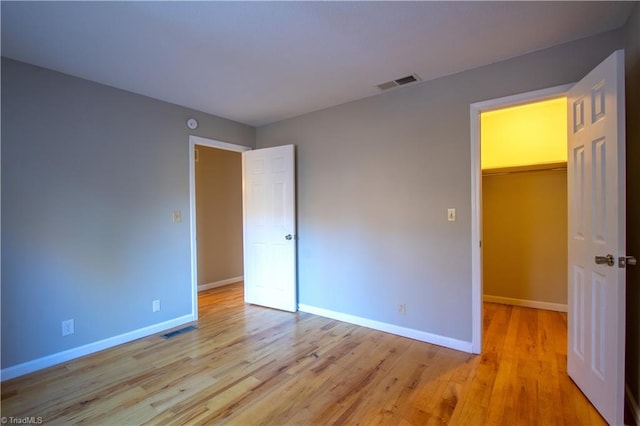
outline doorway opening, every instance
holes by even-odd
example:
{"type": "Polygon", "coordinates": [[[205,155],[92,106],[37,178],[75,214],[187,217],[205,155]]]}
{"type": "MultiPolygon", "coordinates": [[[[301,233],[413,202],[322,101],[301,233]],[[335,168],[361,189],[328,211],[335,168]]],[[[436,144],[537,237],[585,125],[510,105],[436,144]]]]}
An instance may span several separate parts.
{"type": "Polygon", "coordinates": [[[196,319],[198,315],[198,292],[209,289],[243,281],[242,176],[241,153],[251,148],[190,135],[189,147],[190,177],[191,270],[192,290],[192,311],[196,319]]]}
{"type": "Polygon", "coordinates": [[[482,169],[483,301],[565,312],[567,308],[567,177],[566,173],[567,143],[566,96],[481,113],[481,165],[482,169]]]}
{"type": "Polygon", "coordinates": [[[471,105],[472,221],[472,346],[479,354],[482,350],[482,330],[480,329],[483,309],[481,199],[482,188],[480,166],[480,113],[503,106],[567,95],[568,146],[567,167],[568,241],[567,260],[568,302],[566,355],[568,376],[592,403],[607,422],[613,424],[622,424],[624,408],[625,349],[624,344],[625,322],[625,213],[624,52],[620,50],[613,53],[571,87],[552,89],[471,105]],[[616,268],[615,253],[619,254],[619,267],[616,268]]]}
{"type": "MultiPolygon", "coordinates": [[[[487,163],[481,156],[485,153],[481,144],[482,131],[481,126],[481,114],[495,111],[565,97],[572,84],[556,87],[488,101],[477,103],[471,105],[471,155],[472,177],[472,316],[473,320],[472,329],[472,352],[477,353],[482,353],[482,323],[484,291],[483,272],[483,164],[485,170],[492,169],[492,186],[499,190],[501,186],[507,188],[521,183],[498,178],[509,174],[518,175],[517,180],[523,181],[528,178],[523,174],[514,172],[526,172],[535,174],[548,173],[533,170],[560,168],[558,164],[522,168],[523,164],[515,165],[504,161],[495,156],[492,163],[487,163]]],[[[519,300],[519,298],[511,296],[501,302],[519,300]]],[[[524,152],[525,158],[531,158],[531,153],[524,152]]],[[[540,175],[533,180],[539,180],[540,175]]],[[[554,180],[559,180],[557,175],[554,180]]],[[[495,206],[501,206],[498,202],[495,206]]],[[[566,239],[566,234],[562,236],[566,239]]]]}

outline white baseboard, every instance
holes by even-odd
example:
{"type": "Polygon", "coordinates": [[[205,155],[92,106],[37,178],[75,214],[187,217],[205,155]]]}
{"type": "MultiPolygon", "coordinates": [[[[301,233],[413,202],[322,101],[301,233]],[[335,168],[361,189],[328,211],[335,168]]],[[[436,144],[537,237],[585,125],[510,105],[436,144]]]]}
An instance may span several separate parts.
{"type": "Polygon", "coordinates": [[[3,369],[0,372],[0,381],[8,380],[58,364],[103,350],[160,332],[176,327],[195,320],[194,315],[190,314],[184,316],[129,332],[71,349],[3,369]]]}
{"type": "Polygon", "coordinates": [[[497,296],[487,295],[483,295],[483,301],[488,302],[511,305],[526,307],[540,309],[562,312],[568,312],[567,304],[562,304],[547,302],[529,300],[519,299],[497,296]]]}
{"type": "Polygon", "coordinates": [[[300,311],[332,319],[365,327],[433,344],[457,350],[472,353],[472,343],[413,329],[373,320],[352,315],[329,310],[322,308],[301,304],[298,307],[300,311]]]}
{"type": "Polygon", "coordinates": [[[210,283],[204,284],[198,286],[198,292],[222,286],[239,282],[244,280],[244,276],[238,276],[240,277],[236,277],[218,281],[210,283]]]}
{"type": "Polygon", "coordinates": [[[640,425],[640,407],[637,400],[634,397],[628,385],[625,385],[625,392],[629,408],[634,419],[636,425],[640,425]]]}

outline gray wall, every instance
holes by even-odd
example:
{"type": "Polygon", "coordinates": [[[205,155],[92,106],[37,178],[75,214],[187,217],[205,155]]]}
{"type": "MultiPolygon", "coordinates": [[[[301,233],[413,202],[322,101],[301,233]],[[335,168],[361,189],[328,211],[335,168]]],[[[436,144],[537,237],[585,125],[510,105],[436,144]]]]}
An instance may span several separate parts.
{"type": "Polygon", "coordinates": [[[238,144],[254,146],[255,131],[252,127],[112,88],[3,58],[2,63],[2,337],[2,368],[7,367],[186,315],[191,313],[188,131],[184,120],[192,116],[200,120],[200,127],[193,134],[238,144]],[[61,320],[75,318],[75,334],[61,338],[61,320]],[[182,210],[182,224],[172,224],[173,210],[182,210]],[[161,299],[162,312],[152,314],[151,301],[161,299]]]}
{"type": "Polygon", "coordinates": [[[198,286],[243,276],[243,223],[242,200],[242,153],[196,145],[198,152],[198,160],[195,164],[196,206],[198,273],[198,286]]]}
{"type": "Polygon", "coordinates": [[[257,147],[297,144],[297,167],[299,258],[299,295],[300,303],[398,325],[466,341],[471,341],[471,251],[470,104],[476,102],[577,81],[623,43],[623,32],[617,31],[548,49],[494,64],[276,123],[257,129],[257,147]],[[458,221],[446,222],[448,207],[457,208],[458,221]],[[406,316],[397,314],[397,303],[407,303],[406,316]]]}
{"type": "MultiPolygon", "coordinates": [[[[627,168],[627,253],[633,255],[640,260],[640,112],[640,2],[634,9],[625,27],[626,41],[625,49],[626,77],[626,92],[627,168]]],[[[626,381],[636,402],[640,401],[640,266],[627,268],[627,313],[626,322],[627,326],[626,353],[626,381]]]]}

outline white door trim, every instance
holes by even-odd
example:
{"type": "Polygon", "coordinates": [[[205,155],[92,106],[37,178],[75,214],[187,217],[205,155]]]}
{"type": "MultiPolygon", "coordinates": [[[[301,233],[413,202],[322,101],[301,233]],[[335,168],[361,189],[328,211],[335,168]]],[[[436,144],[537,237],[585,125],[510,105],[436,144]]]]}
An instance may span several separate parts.
{"type": "Polygon", "coordinates": [[[478,354],[482,352],[482,310],[483,294],[482,271],[482,250],[481,246],[482,236],[482,177],[480,152],[480,114],[487,111],[555,98],[567,93],[574,84],[568,84],[505,97],[470,104],[471,182],[471,209],[472,291],[472,352],[478,354]]]}
{"type": "Polygon", "coordinates": [[[216,148],[236,152],[245,152],[253,149],[253,148],[205,138],[197,136],[189,135],[189,142],[189,204],[190,235],[191,245],[191,278],[192,300],[192,313],[194,320],[198,320],[198,296],[197,273],[197,245],[196,214],[195,207],[196,203],[195,182],[195,145],[200,145],[212,148],[216,148]]]}

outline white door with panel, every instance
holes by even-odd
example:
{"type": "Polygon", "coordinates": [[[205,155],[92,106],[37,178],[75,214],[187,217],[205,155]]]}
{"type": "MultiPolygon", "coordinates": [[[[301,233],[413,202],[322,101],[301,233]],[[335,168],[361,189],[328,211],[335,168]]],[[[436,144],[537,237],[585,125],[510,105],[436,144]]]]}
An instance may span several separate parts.
{"type": "Polygon", "coordinates": [[[616,51],[570,90],[568,97],[568,192],[569,236],[568,261],[569,296],[567,369],[570,376],[609,424],[623,424],[624,388],[625,306],[625,152],[624,107],[624,56],[622,51],[616,51]]]}
{"type": "Polygon", "coordinates": [[[294,145],[254,150],[242,153],[244,229],[244,268],[245,302],[293,312],[297,311],[296,254],[295,178],[294,145]]]}

